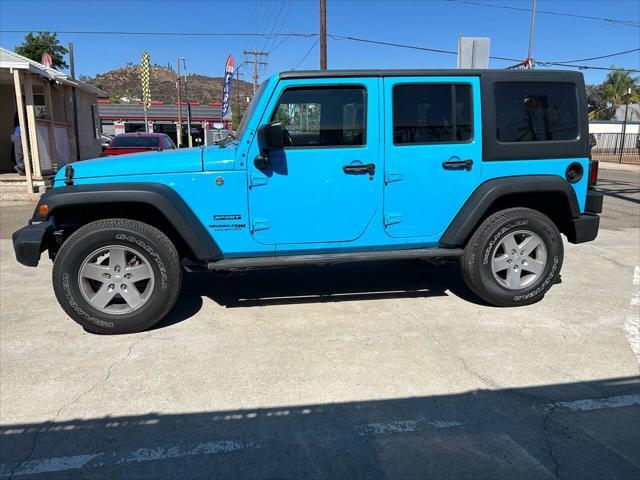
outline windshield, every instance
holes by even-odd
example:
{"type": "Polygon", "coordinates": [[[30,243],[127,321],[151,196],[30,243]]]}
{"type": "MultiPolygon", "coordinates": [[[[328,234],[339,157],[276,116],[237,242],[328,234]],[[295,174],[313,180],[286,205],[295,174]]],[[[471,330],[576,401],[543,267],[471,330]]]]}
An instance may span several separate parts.
{"type": "Polygon", "coordinates": [[[112,141],[111,147],[141,148],[159,148],[159,137],[128,136],[118,136],[112,141]]]}
{"type": "Polygon", "coordinates": [[[249,120],[252,116],[261,97],[266,87],[268,80],[267,80],[262,83],[251,101],[247,110],[244,115],[240,124],[234,137],[240,139],[243,135],[249,120]]]}

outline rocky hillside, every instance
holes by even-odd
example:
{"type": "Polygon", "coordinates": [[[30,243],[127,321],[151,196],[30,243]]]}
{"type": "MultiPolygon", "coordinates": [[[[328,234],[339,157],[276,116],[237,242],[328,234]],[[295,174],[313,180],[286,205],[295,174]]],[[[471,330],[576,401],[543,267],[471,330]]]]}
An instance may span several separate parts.
{"type": "MultiPolygon", "coordinates": [[[[141,87],[138,67],[134,65],[130,65],[98,75],[94,78],[84,78],[83,80],[105,91],[112,97],[135,99],[141,98],[141,87]]],[[[202,75],[193,74],[188,77],[189,100],[204,103],[221,102],[224,79],[223,77],[210,77],[202,75]]],[[[152,66],[150,75],[151,100],[158,100],[167,103],[175,103],[177,99],[177,91],[176,84],[177,76],[174,71],[160,66],[152,66]]],[[[234,78],[232,98],[235,103],[238,93],[241,99],[252,95],[253,89],[251,84],[242,80],[236,81],[234,78]]],[[[184,84],[182,93],[184,97],[184,84]]]]}

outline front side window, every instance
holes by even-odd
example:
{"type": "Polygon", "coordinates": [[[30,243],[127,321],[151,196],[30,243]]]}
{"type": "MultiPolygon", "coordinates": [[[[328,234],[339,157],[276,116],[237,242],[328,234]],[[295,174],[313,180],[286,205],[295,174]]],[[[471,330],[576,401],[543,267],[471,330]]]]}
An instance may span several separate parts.
{"type": "Polygon", "coordinates": [[[464,84],[408,84],[396,86],[393,91],[393,132],[394,144],[399,145],[464,142],[471,140],[473,135],[472,124],[471,86],[464,84]]]}
{"type": "Polygon", "coordinates": [[[570,83],[546,82],[506,82],[496,84],[495,91],[496,137],[499,142],[531,142],[573,140],[578,138],[579,132],[576,92],[575,86],[570,83]]]}
{"type": "Polygon", "coordinates": [[[288,146],[303,147],[361,146],[365,144],[365,89],[361,87],[329,87],[325,88],[291,88],[283,91],[270,121],[281,122],[286,132],[285,139],[288,146]]]}

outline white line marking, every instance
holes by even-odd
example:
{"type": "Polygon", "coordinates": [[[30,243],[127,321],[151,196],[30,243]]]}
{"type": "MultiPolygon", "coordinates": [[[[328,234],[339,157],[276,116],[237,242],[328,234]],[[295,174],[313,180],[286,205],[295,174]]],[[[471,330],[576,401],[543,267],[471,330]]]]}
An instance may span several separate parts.
{"type": "Polygon", "coordinates": [[[242,442],[225,440],[227,441],[216,441],[201,443],[190,449],[186,450],[179,447],[161,448],[148,449],[144,447],[133,452],[128,456],[117,461],[116,464],[146,462],[174,458],[178,458],[190,456],[207,455],[231,452],[257,446],[254,442],[242,442]]]}
{"type": "MultiPolygon", "coordinates": [[[[92,460],[103,454],[87,454],[65,457],[56,457],[48,459],[37,460],[29,461],[14,472],[14,476],[57,472],[80,469],[92,460]]],[[[9,473],[1,475],[4,477],[8,477],[9,473]]]]}
{"type": "Polygon", "coordinates": [[[633,291],[630,303],[630,308],[624,324],[624,330],[626,338],[630,346],[636,357],[638,364],[640,364],[640,266],[636,266],[634,272],[632,284],[633,291]]]}
{"type": "MultiPolygon", "coordinates": [[[[412,432],[416,431],[420,429],[420,423],[426,420],[423,418],[417,419],[401,420],[383,423],[384,422],[357,425],[354,430],[360,435],[376,435],[393,433],[412,432]]],[[[445,429],[463,426],[470,423],[466,421],[448,420],[437,419],[427,422],[432,427],[438,429],[445,429]]]]}
{"type": "Polygon", "coordinates": [[[401,420],[387,423],[373,423],[355,426],[356,430],[360,435],[376,435],[389,433],[412,432],[416,430],[419,420],[401,420]]]}
{"type": "MultiPolygon", "coordinates": [[[[134,451],[124,457],[117,459],[113,453],[105,453],[83,454],[73,456],[34,460],[27,462],[16,470],[13,475],[15,477],[19,476],[75,470],[85,467],[90,468],[110,466],[122,464],[146,462],[194,456],[212,455],[232,452],[249,448],[260,448],[256,442],[243,442],[227,440],[200,443],[190,448],[174,446],[167,448],[142,448],[134,451]],[[92,464],[88,464],[94,459],[99,459],[92,464]]],[[[5,478],[10,476],[10,467],[5,464],[0,466],[0,477],[5,478]]]]}
{"type": "Polygon", "coordinates": [[[469,422],[462,422],[450,420],[436,420],[429,422],[431,426],[432,426],[437,429],[440,429],[453,428],[466,425],[469,422]]]}
{"type": "Polygon", "coordinates": [[[573,401],[561,402],[557,402],[552,404],[548,404],[547,407],[560,407],[574,412],[595,410],[607,408],[617,408],[635,405],[640,405],[640,395],[633,394],[631,395],[627,395],[611,397],[600,399],[585,399],[573,401]]]}

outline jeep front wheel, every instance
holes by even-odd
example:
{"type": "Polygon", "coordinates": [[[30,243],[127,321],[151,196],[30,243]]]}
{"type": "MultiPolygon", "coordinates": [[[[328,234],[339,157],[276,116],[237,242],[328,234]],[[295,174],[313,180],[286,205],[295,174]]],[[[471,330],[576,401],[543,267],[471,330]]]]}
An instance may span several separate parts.
{"type": "Polygon", "coordinates": [[[541,300],[559,276],[563,260],[563,247],[561,235],[557,227],[548,217],[537,211],[525,208],[511,208],[494,213],[481,224],[472,236],[465,248],[465,252],[461,260],[461,270],[466,283],[473,292],[492,305],[504,307],[531,304],[541,300]]]}
{"type": "Polygon", "coordinates": [[[125,219],[105,219],[90,223],[80,228],[67,239],[56,256],[53,271],[53,286],[58,301],[68,315],[87,330],[93,333],[108,334],[131,333],[147,329],[164,317],[174,305],[180,290],[182,275],[180,259],[175,247],[166,235],[154,227],[141,222],[125,219]]]}

